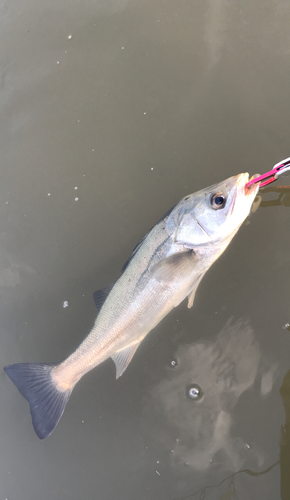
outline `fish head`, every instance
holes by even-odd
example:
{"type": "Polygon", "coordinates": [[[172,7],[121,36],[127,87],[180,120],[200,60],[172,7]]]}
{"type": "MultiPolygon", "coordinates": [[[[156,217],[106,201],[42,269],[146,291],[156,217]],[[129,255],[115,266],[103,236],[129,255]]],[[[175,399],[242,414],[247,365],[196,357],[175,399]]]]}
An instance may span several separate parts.
{"type": "Polygon", "coordinates": [[[259,184],[252,184],[249,188],[245,186],[249,180],[249,173],[242,173],[190,195],[184,197],[175,207],[169,215],[166,222],[166,227],[168,232],[176,243],[184,245],[190,248],[200,246],[215,244],[228,244],[248,215],[257,192],[259,188],[259,184]]]}

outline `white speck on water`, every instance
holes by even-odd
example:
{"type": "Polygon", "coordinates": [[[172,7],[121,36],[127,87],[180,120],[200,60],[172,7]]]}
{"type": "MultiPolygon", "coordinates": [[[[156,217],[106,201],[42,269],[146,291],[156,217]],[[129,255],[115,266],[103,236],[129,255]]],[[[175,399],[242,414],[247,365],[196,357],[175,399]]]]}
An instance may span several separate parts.
{"type": "Polygon", "coordinates": [[[202,393],[201,388],[196,384],[194,384],[188,388],[188,394],[189,398],[193,399],[194,400],[198,400],[202,397],[202,393]]]}
{"type": "Polygon", "coordinates": [[[67,37],[69,40],[72,39],[72,35],[70,35],[72,34],[68,35],[68,37],[67,37]]]}
{"type": "Polygon", "coordinates": [[[60,64],[60,61],[57,61],[57,64],[60,64]]]}
{"type": "Polygon", "coordinates": [[[92,149],[92,153],[93,152],[96,150],[92,149]]]}
{"type": "Polygon", "coordinates": [[[6,201],[6,204],[8,204],[8,201],[6,201]]]}
{"type": "Polygon", "coordinates": [[[151,168],[152,172],[154,169],[152,166],[151,168]]]}
{"type": "Polygon", "coordinates": [[[64,301],[63,304],[63,308],[67,308],[69,304],[68,301],[64,301]]]}
{"type": "Polygon", "coordinates": [[[77,197],[76,196],[75,201],[78,201],[80,199],[77,197]]]}
{"type": "Polygon", "coordinates": [[[83,177],[85,177],[85,174],[83,174],[83,177]]]}
{"type": "Polygon", "coordinates": [[[245,445],[246,449],[248,449],[248,450],[252,448],[250,446],[247,442],[245,445]]]}
{"type": "Polygon", "coordinates": [[[190,389],[189,393],[191,397],[196,398],[194,397],[198,397],[199,393],[198,389],[194,388],[190,389]]]}
{"type": "Polygon", "coordinates": [[[76,186],[73,188],[76,190],[79,188],[76,186]]]}
{"type": "Polygon", "coordinates": [[[285,323],[285,326],[284,324],[283,329],[289,329],[290,326],[289,323],[285,323]]]}
{"type": "Polygon", "coordinates": [[[120,47],[123,49],[121,50],[124,50],[124,46],[120,47]]]}
{"type": "Polygon", "coordinates": [[[64,51],[65,55],[67,52],[68,51],[64,51]]]}
{"type": "Polygon", "coordinates": [[[208,461],[211,463],[214,461],[211,459],[208,461]]]}
{"type": "Polygon", "coordinates": [[[78,118],[77,122],[79,123],[80,121],[78,118]]]}
{"type": "Polygon", "coordinates": [[[51,196],[51,193],[48,193],[47,196],[51,196]]]}
{"type": "Polygon", "coordinates": [[[82,420],[82,423],[84,423],[84,420],[82,420]]]}
{"type": "Polygon", "coordinates": [[[142,114],[146,115],[148,113],[145,112],[142,114]]]}
{"type": "Polygon", "coordinates": [[[161,460],[157,460],[156,464],[157,462],[159,465],[160,461],[161,460]]]}
{"type": "Polygon", "coordinates": [[[155,472],[160,476],[160,473],[156,470],[155,472]]]}

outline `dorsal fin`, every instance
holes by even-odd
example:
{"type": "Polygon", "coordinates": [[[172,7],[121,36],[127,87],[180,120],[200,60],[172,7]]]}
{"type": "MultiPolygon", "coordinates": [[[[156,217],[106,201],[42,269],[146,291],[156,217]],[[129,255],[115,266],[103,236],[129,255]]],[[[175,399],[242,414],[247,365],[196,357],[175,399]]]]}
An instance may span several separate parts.
{"type": "Polygon", "coordinates": [[[100,310],[102,306],[107,298],[115,283],[112,283],[112,284],[102,289],[98,290],[93,293],[94,302],[95,302],[97,308],[100,310]]]}
{"type": "Polygon", "coordinates": [[[128,265],[142,245],[146,238],[153,228],[154,227],[167,217],[172,211],[175,207],[177,205],[174,205],[171,209],[167,211],[159,221],[150,229],[134,248],[132,253],[128,260],[125,263],[122,268],[122,272],[124,272],[128,265]]]}
{"type": "Polygon", "coordinates": [[[131,256],[129,258],[125,263],[123,266],[121,271],[124,272],[125,270],[128,266],[130,262],[141,246],[147,236],[148,235],[150,231],[139,241],[139,242],[135,247],[132,252],[131,256]]]}

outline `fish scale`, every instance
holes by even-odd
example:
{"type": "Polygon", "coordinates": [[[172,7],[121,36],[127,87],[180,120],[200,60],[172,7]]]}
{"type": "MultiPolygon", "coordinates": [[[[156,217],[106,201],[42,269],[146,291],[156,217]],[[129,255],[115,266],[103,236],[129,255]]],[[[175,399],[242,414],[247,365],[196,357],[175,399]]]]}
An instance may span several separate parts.
{"type": "Polygon", "coordinates": [[[145,236],[135,248],[130,258],[123,267],[123,272],[116,283],[94,294],[96,304],[101,308],[91,332],[71,355],[61,363],[55,364],[22,363],[5,366],[5,371],[29,403],[34,428],[39,438],[44,439],[52,433],[61,417],[74,386],[83,375],[110,357],[115,362],[117,378],[125,372],[143,338],[175,307],[188,296],[188,308],[193,305],[196,290],[205,273],[224,251],[249,213],[259,187],[256,183],[246,188],[249,178],[248,174],[240,174],[222,182],[185,197],[170,210],[165,215],[145,236]]]}

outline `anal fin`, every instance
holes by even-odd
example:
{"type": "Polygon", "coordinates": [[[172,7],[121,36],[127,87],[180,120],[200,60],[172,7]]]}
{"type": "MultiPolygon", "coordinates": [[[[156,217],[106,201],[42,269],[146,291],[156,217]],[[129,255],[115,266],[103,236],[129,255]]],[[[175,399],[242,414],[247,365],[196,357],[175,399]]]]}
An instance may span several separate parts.
{"type": "Polygon", "coordinates": [[[129,346],[113,355],[111,357],[115,364],[116,368],[116,379],[118,379],[124,372],[128,366],[132,359],[140,343],[136,343],[136,344],[129,346]]]}

